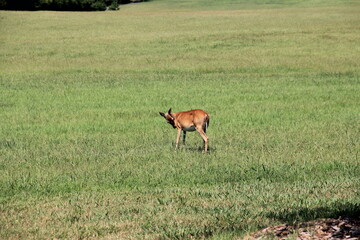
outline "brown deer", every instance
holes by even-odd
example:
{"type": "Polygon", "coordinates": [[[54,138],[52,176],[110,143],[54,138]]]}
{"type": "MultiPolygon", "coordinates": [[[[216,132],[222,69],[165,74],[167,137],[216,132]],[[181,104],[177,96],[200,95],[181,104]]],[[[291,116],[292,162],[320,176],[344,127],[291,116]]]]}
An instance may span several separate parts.
{"type": "Polygon", "coordinates": [[[206,131],[209,125],[209,121],[210,117],[209,114],[202,110],[198,109],[187,111],[172,113],[170,108],[167,113],[158,112],[160,115],[165,118],[172,127],[177,129],[176,148],[177,149],[181,134],[181,131],[183,131],[183,142],[185,145],[186,133],[188,131],[195,131],[195,130],[199,133],[202,138],[204,142],[204,152],[208,152],[208,138],[206,134],[206,131]]]}

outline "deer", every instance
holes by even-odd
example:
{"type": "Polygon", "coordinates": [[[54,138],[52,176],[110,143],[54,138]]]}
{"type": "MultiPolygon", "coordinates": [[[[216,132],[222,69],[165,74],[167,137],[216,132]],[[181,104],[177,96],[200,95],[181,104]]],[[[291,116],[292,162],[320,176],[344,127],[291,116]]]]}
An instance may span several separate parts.
{"type": "Polygon", "coordinates": [[[204,143],[204,147],[203,152],[208,152],[208,136],[206,135],[206,131],[209,125],[210,117],[208,113],[200,109],[191,110],[187,111],[172,113],[171,107],[167,113],[159,112],[160,115],[165,118],[168,123],[175,129],[177,129],[177,135],[175,147],[175,151],[177,150],[181,135],[181,132],[183,132],[183,144],[185,145],[186,136],[186,132],[191,132],[196,130],[202,138],[204,143]]]}

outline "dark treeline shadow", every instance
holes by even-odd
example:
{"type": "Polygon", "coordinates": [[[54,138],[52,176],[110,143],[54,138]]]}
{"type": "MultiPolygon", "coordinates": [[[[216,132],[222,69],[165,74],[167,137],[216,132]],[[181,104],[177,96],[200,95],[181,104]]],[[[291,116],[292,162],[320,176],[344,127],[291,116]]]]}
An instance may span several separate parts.
{"type": "Polygon", "coordinates": [[[53,1],[45,0],[0,0],[0,10],[25,10],[32,11],[41,10],[64,11],[103,11],[108,9],[113,10],[117,10],[120,4],[127,4],[135,2],[144,2],[147,0],[51,0],[53,1]]]}

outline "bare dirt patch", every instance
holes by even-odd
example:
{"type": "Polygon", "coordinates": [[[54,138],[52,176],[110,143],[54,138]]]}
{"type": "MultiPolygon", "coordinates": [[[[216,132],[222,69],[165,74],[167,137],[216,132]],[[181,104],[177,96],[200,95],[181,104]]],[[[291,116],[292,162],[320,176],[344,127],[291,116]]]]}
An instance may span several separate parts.
{"type": "Polygon", "coordinates": [[[281,225],[268,227],[258,231],[244,238],[248,240],[273,239],[283,239],[312,240],[341,240],[345,239],[350,240],[360,240],[360,218],[349,218],[345,217],[336,219],[333,218],[314,220],[302,223],[295,225],[289,225],[285,224],[281,225]]]}

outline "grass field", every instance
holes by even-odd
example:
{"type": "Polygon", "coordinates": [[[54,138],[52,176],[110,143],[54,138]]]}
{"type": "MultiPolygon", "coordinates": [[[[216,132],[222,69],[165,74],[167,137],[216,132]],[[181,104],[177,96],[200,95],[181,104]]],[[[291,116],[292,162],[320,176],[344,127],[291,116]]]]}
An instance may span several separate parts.
{"type": "Polygon", "coordinates": [[[272,224],[291,223],[319,218],[360,215],[360,2],[347,0],[311,1],[251,0],[192,0],[159,0],[124,6],[117,12],[0,12],[0,239],[239,239],[250,232],[272,224]],[[174,152],[175,131],[158,115],[171,107],[175,111],[202,108],[211,114],[209,132],[210,154],[201,154],[202,141],[197,133],[188,133],[187,145],[174,152]]]}

